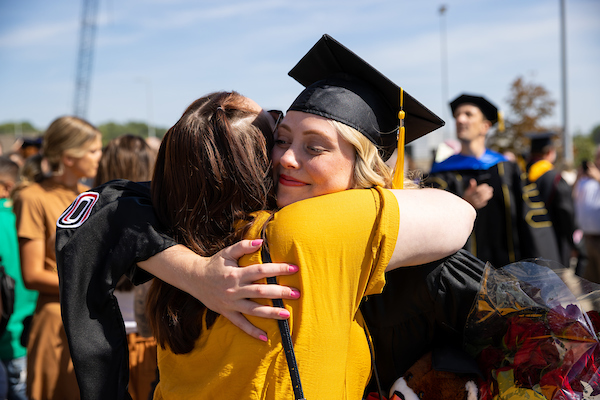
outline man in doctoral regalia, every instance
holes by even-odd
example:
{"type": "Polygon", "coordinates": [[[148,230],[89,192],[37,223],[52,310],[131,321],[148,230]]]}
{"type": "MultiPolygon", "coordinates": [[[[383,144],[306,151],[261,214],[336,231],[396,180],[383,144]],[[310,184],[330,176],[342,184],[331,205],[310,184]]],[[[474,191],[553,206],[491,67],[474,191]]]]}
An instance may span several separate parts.
{"type": "Polygon", "coordinates": [[[489,131],[499,120],[497,107],[482,96],[467,94],[462,94],[449,104],[455,119],[457,137],[461,144],[461,152],[439,163],[434,163],[426,184],[450,191],[462,197],[477,209],[477,218],[474,230],[465,248],[481,260],[488,261],[497,268],[525,258],[538,257],[559,261],[556,241],[548,213],[535,187],[527,186],[521,177],[521,170],[517,164],[506,159],[503,155],[486,148],[485,142],[489,131]]]}

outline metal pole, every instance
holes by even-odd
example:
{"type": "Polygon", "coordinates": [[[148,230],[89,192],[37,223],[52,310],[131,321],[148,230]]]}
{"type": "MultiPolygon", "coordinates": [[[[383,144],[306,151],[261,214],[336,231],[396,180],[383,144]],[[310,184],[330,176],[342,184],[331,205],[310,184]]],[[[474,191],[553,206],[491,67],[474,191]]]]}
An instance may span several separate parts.
{"type": "MultiPolygon", "coordinates": [[[[446,28],[445,24],[445,20],[444,16],[447,9],[445,5],[441,5],[439,9],[440,17],[440,37],[441,59],[441,67],[442,89],[442,117],[448,124],[447,118],[448,96],[448,77],[447,54],[446,28]]],[[[447,139],[446,134],[448,128],[443,128],[443,140],[447,139]]]]}
{"type": "Polygon", "coordinates": [[[560,17],[561,39],[561,64],[562,98],[562,108],[563,130],[563,151],[564,160],[567,165],[572,165],[573,161],[573,156],[572,139],[569,132],[568,123],[568,101],[567,87],[566,44],[566,29],[565,6],[565,0],[560,0],[560,17]]]}
{"type": "Polygon", "coordinates": [[[83,118],[87,118],[87,114],[89,97],[91,76],[94,47],[94,41],[96,29],[96,17],[98,5],[98,0],[83,0],[80,31],[75,87],[74,106],[74,115],[83,118]]]}
{"type": "Polygon", "coordinates": [[[152,83],[150,78],[142,77],[138,77],[135,81],[145,84],[146,92],[147,121],[148,135],[149,139],[155,137],[155,128],[152,122],[153,117],[152,96],[152,83]]]}

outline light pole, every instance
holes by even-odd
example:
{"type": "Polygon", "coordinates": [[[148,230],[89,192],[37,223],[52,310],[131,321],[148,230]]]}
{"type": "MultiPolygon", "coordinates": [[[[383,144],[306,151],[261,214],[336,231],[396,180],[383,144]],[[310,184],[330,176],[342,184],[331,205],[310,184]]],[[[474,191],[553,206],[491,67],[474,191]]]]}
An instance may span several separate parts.
{"type": "Polygon", "coordinates": [[[573,161],[573,156],[572,139],[569,132],[568,125],[568,103],[566,61],[566,28],[565,5],[565,0],[560,0],[560,5],[561,49],[561,66],[562,100],[563,138],[563,151],[564,160],[567,165],[572,165],[573,161]]]}
{"type": "MultiPolygon", "coordinates": [[[[441,5],[439,9],[440,17],[440,37],[441,59],[441,70],[442,92],[442,117],[447,123],[448,92],[448,77],[447,54],[446,28],[445,19],[445,13],[447,9],[446,5],[441,5]]],[[[446,134],[448,128],[443,128],[443,140],[447,139],[446,134]]]]}
{"type": "Polygon", "coordinates": [[[153,138],[156,136],[154,127],[152,121],[153,110],[152,103],[152,84],[150,78],[137,78],[137,82],[138,81],[142,83],[145,83],[146,87],[147,114],[147,118],[148,136],[149,138],[153,138]]]}

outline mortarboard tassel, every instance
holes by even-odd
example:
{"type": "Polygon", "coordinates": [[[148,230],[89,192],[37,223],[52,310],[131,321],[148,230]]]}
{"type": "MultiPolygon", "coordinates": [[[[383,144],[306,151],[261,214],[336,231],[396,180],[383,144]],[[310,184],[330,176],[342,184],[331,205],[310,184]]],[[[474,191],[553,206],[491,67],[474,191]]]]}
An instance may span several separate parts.
{"type": "Polygon", "coordinates": [[[398,114],[399,122],[399,128],[397,150],[397,156],[396,163],[394,171],[394,175],[392,183],[392,188],[397,189],[403,189],[404,179],[404,154],[405,132],[404,122],[405,114],[403,110],[403,90],[404,89],[400,88],[400,110],[398,114]]]}
{"type": "Polygon", "coordinates": [[[497,130],[500,132],[504,132],[505,128],[503,113],[500,111],[498,111],[498,125],[497,130]]]}

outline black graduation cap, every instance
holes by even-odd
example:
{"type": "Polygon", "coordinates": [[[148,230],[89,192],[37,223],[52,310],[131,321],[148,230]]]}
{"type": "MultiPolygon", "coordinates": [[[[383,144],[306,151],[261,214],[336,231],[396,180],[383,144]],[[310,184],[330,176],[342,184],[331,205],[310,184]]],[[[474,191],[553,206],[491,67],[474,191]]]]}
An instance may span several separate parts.
{"type": "Polygon", "coordinates": [[[498,112],[498,108],[489,101],[482,96],[475,95],[469,94],[462,94],[450,103],[450,105],[453,115],[456,108],[463,104],[468,103],[473,104],[479,108],[482,112],[486,119],[492,123],[492,126],[498,122],[499,116],[498,112]]]}
{"type": "Polygon", "coordinates": [[[404,125],[406,132],[405,143],[408,143],[444,125],[444,121],[390,80],[354,53],[326,33],[308,52],[288,74],[307,88],[291,104],[289,110],[311,113],[341,122],[356,129],[377,145],[384,160],[388,160],[398,144],[399,111],[405,111],[404,125]]]}
{"type": "Polygon", "coordinates": [[[553,139],[558,135],[554,132],[547,131],[543,132],[532,132],[525,134],[531,141],[530,148],[530,154],[537,154],[542,153],[545,147],[553,145],[553,139]]]}

